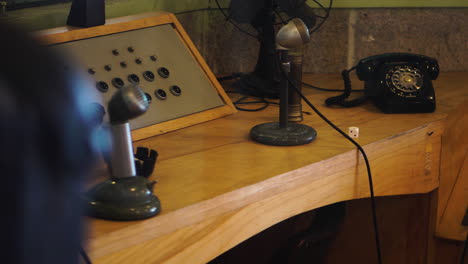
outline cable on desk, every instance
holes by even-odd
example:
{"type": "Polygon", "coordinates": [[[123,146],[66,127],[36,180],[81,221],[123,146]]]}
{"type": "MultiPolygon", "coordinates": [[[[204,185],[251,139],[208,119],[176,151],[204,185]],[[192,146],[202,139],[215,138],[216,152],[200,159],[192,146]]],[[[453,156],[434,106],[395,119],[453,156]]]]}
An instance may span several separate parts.
{"type": "Polygon", "coordinates": [[[378,228],[376,210],[376,205],[373,184],[372,176],[369,162],[366,154],[363,148],[354,140],[348,135],[339,128],[328,119],[310,102],[294,84],[283,70],[283,76],[287,79],[290,86],[294,88],[301,98],[311,107],[313,111],[329,125],[337,131],[344,137],[357,147],[361,153],[364,159],[366,166],[367,170],[370,193],[372,213],[374,230],[377,255],[379,264],[382,264],[381,249],[378,228]]]}
{"type": "MultiPolygon", "coordinates": [[[[322,91],[331,92],[344,92],[344,89],[334,89],[324,88],[316,86],[303,82],[302,83],[303,85],[309,88],[311,88],[322,91]]],[[[355,92],[362,92],[365,90],[363,89],[353,89],[350,91],[355,92]]]]}
{"type": "MultiPolygon", "coordinates": [[[[229,75],[222,76],[217,78],[218,81],[220,82],[234,80],[238,79],[246,74],[242,72],[236,72],[229,75]]],[[[304,82],[301,84],[308,88],[312,88],[318,90],[328,92],[344,92],[344,89],[333,89],[320,87],[304,82]]],[[[351,92],[364,92],[364,89],[352,89],[351,92]]]]}
{"type": "Polygon", "coordinates": [[[263,98],[259,98],[261,99],[258,101],[256,101],[244,102],[244,100],[249,98],[248,96],[244,96],[233,102],[233,103],[236,108],[237,109],[241,111],[255,112],[260,111],[266,109],[269,105],[270,103],[263,98]],[[238,106],[242,104],[264,104],[264,105],[258,108],[253,109],[243,108],[238,106]]]}
{"type": "Polygon", "coordinates": [[[80,246],[80,254],[82,257],[85,264],[92,264],[91,260],[90,259],[86,252],[82,246],[80,246]]]}
{"type": "Polygon", "coordinates": [[[219,82],[233,80],[238,79],[244,75],[244,73],[240,72],[237,72],[233,73],[229,75],[218,77],[217,78],[217,79],[219,82]]]}
{"type": "MultiPolygon", "coordinates": [[[[243,101],[251,97],[249,96],[244,96],[233,102],[233,104],[237,110],[251,112],[255,112],[260,111],[265,109],[270,105],[279,105],[279,103],[275,102],[269,101],[262,97],[261,98],[260,96],[258,101],[249,101],[245,102],[243,101]],[[240,107],[239,105],[248,105],[251,104],[263,104],[265,105],[253,109],[240,107]]],[[[238,93],[240,92],[234,91],[225,91],[228,93],[238,93]]]]}

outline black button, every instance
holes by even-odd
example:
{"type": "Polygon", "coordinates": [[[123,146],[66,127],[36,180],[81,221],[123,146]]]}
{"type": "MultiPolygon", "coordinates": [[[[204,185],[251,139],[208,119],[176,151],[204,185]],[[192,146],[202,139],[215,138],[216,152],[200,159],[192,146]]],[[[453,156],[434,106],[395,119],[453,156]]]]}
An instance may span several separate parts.
{"type": "Polygon", "coordinates": [[[154,81],[155,76],[154,76],[153,72],[149,71],[145,71],[143,74],[143,76],[146,80],[152,82],[150,81],[154,81]]]}
{"type": "Polygon", "coordinates": [[[94,69],[93,68],[89,68],[88,71],[89,74],[94,75],[96,73],[94,69]]]}
{"type": "Polygon", "coordinates": [[[123,68],[126,68],[127,67],[127,63],[123,61],[124,62],[120,62],[120,66],[123,68]]]}
{"type": "Polygon", "coordinates": [[[157,57],[155,55],[151,55],[153,56],[150,56],[150,59],[153,61],[157,61],[157,57]]]}
{"type": "Polygon", "coordinates": [[[113,49],[115,50],[112,50],[112,54],[117,56],[118,54],[119,56],[119,51],[117,49],[113,49]]]}
{"type": "Polygon", "coordinates": [[[175,85],[174,85],[170,87],[170,91],[173,95],[178,96],[182,95],[181,94],[181,88],[179,86],[175,85]]]}
{"type": "Polygon", "coordinates": [[[166,68],[164,67],[162,67],[158,69],[158,74],[163,78],[168,78],[170,74],[169,70],[166,68]]]}
{"type": "Polygon", "coordinates": [[[141,64],[142,62],[143,61],[139,58],[135,59],[135,61],[137,64],[141,64]]]}
{"type": "Polygon", "coordinates": [[[127,48],[128,51],[132,53],[134,52],[134,48],[130,46],[130,47],[127,48]]]}
{"type": "Polygon", "coordinates": [[[99,91],[104,93],[108,91],[109,87],[107,83],[103,81],[100,81],[96,83],[96,86],[99,91]]]}
{"type": "Polygon", "coordinates": [[[152,102],[152,98],[150,94],[146,93],[145,92],[145,96],[149,104],[152,102]]]}
{"type": "Polygon", "coordinates": [[[106,71],[111,71],[112,69],[113,68],[109,65],[105,65],[104,68],[106,71]]]}
{"type": "Polygon", "coordinates": [[[164,90],[160,89],[156,90],[155,93],[156,97],[160,99],[161,100],[165,100],[167,98],[167,94],[164,90]]]}
{"type": "Polygon", "coordinates": [[[113,83],[114,87],[118,88],[122,88],[124,85],[124,81],[120,78],[116,77],[118,78],[113,78],[112,81],[112,85],[113,83]]]}
{"type": "Polygon", "coordinates": [[[130,74],[128,77],[128,79],[131,83],[138,84],[140,81],[139,77],[135,74],[130,74]]]}

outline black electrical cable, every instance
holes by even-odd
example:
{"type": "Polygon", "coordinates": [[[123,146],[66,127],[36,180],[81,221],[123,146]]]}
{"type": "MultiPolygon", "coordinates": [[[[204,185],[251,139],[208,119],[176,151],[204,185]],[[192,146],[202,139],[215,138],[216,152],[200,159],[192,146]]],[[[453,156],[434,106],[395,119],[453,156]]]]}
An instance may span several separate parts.
{"type": "MultiPolygon", "coordinates": [[[[311,88],[322,91],[331,92],[342,92],[345,90],[341,89],[332,89],[319,87],[308,83],[302,82],[302,85],[307,86],[305,87],[311,88]]],[[[243,76],[245,74],[243,73],[239,72],[237,73],[233,73],[233,74],[220,77],[219,77],[216,79],[220,82],[227,81],[239,78],[243,76]]],[[[353,89],[352,92],[362,92],[365,90],[363,89],[353,89]]]]}
{"type": "Polygon", "coordinates": [[[80,253],[82,257],[84,262],[86,263],[84,264],[92,264],[92,263],[89,257],[82,246],[80,246],[80,253]]]}
{"type": "Polygon", "coordinates": [[[287,79],[290,86],[294,88],[301,98],[311,107],[313,111],[329,125],[337,131],[348,140],[356,146],[361,153],[364,159],[366,165],[368,177],[369,186],[371,202],[372,213],[374,229],[376,246],[377,255],[379,264],[382,264],[380,241],[378,229],[376,210],[376,205],[373,184],[372,176],[369,162],[366,154],[363,148],[354,140],[348,135],[339,128],[328,119],[310,102],[294,84],[283,71],[283,76],[287,79]]]}
{"type": "Polygon", "coordinates": [[[219,82],[231,80],[239,78],[243,76],[244,74],[239,72],[237,73],[233,73],[230,75],[219,77],[217,77],[217,79],[219,82]]]}
{"type": "MultiPolygon", "coordinates": [[[[302,84],[307,87],[322,91],[331,92],[342,92],[345,90],[341,89],[334,89],[324,88],[316,86],[303,82],[302,84]]],[[[355,89],[350,91],[354,92],[362,92],[365,90],[363,89],[355,89]]]]}
{"type": "MultiPolygon", "coordinates": [[[[237,110],[251,112],[255,112],[260,111],[265,109],[270,105],[279,105],[279,103],[266,100],[265,98],[259,98],[259,101],[254,101],[242,102],[245,100],[251,97],[247,96],[244,96],[233,102],[233,103],[237,110]],[[264,104],[263,106],[256,108],[250,109],[252,108],[245,108],[238,106],[241,105],[248,105],[250,104],[264,104]]],[[[232,91],[226,91],[229,93],[238,93],[240,92],[232,91]]]]}
{"type": "Polygon", "coordinates": [[[268,102],[262,98],[262,100],[261,101],[257,101],[243,102],[241,102],[249,97],[245,96],[237,100],[233,103],[236,108],[237,109],[241,111],[254,112],[260,111],[265,109],[269,106],[269,102],[268,102]],[[239,105],[244,104],[242,105],[253,104],[259,104],[261,103],[265,104],[264,105],[258,108],[253,109],[245,108],[240,107],[239,105]]]}
{"type": "MultiPolygon", "coordinates": [[[[322,91],[329,92],[344,92],[344,89],[336,89],[324,88],[313,85],[308,83],[302,82],[302,85],[307,86],[305,87],[311,88],[322,91]]],[[[243,76],[245,74],[243,73],[239,72],[237,73],[233,73],[233,74],[220,77],[219,77],[216,79],[220,82],[227,81],[239,78],[243,76]]],[[[352,89],[351,92],[364,92],[364,89],[352,89]]]]}
{"type": "MultiPolygon", "coordinates": [[[[336,89],[324,88],[313,85],[303,82],[302,81],[302,85],[307,86],[305,87],[311,88],[322,91],[329,92],[344,92],[344,90],[342,89],[336,89]]],[[[220,77],[219,77],[216,79],[220,82],[233,80],[241,77],[245,74],[244,73],[238,72],[237,73],[233,73],[233,74],[220,77]]],[[[352,89],[351,92],[364,92],[364,89],[352,89]]],[[[234,91],[226,91],[229,93],[238,93],[240,92],[234,91]]],[[[274,102],[270,102],[271,104],[275,104],[274,102]]],[[[237,110],[241,110],[243,109],[239,109],[237,110]]]]}

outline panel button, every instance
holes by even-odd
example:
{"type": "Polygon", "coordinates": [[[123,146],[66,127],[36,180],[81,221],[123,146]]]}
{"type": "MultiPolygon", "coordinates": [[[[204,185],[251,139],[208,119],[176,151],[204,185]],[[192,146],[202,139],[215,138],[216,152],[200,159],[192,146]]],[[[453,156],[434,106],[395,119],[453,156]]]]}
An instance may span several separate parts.
{"type": "Polygon", "coordinates": [[[128,77],[129,82],[133,83],[134,84],[138,84],[140,81],[139,77],[135,74],[130,74],[128,77]]]}
{"type": "Polygon", "coordinates": [[[104,68],[106,71],[111,71],[112,69],[113,68],[109,65],[105,65],[104,68]]]}
{"type": "Polygon", "coordinates": [[[143,74],[143,76],[146,80],[151,82],[154,81],[155,76],[154,76],[153,72],[149,71],[145,71],[143,74]]]}
{"type": "Polygon", "coordinates": [[[142,60],[140,58],[136,58],[135,61],[135,63],[140,64],[142,63],[142,60]]]}
{"type": "Polygon", "coordinates": [[[120,65],[122,68],[126,68],[127,67],[127,63],[123,61],[121,63],[120,61],[120,65]]]}
{"type": "Polygon", "coordinates": [[[157,57],[155,55],[151,55],[153,56],[150,56],[150,60],[155,61],[157,61],[157,57]]]}
{"type": "Polygon", "coordinates": [[[159,89],[155,91],[155,94],[157,98],[161,100],[165,100],[167,98],[167,94],[163,89],[159,89]]]}
{"type": "Polygon", "coordinates": [[[158,74],[163,78],[168,78],[170,74],[169,70],[166,68],[164,67],[162,67],[158,69],[158,74]]]}
{"type": "Polygon", "coordinates": [[[126,49],[131,53],[135,52],[134,51],[134,48],[131,46],[130,46],[126,49]]]}
{"type": "Polygon", "coordinates": [[[99,91],[103,93],[107,92],[109,88],[109,87],[107,83],[103,81],[100,81],[96,83],[96,86],[99,91]]]}
{"type": "Polygon", "coordinates": [[[170,87],[170,91],[173,95],[178,96],[182,95],[181,94],[181,88],[179,86],[175,85],[174,85],[170,87]]]}
{"type": "Polygon", "coordinates": [[[96,73],[94,69],[95,68],[89,68],[88,71],[89,74],[94,75],[96,73]]]}
{"type": "Polygon", "coordinates": [[[117,56],[118,54],[119,56],[119,51],[117,49],[113,49],[115,50],[112,50],[112,54],[117,56]]]}
{"type": "Polygon", "coordinates": [[[116,77],[118,78],[113,78],[112,80],[112,84],[115,85],[113,86],[120,89],[121,88],[124,86],[124,81],[120,78],[116,77]]]}

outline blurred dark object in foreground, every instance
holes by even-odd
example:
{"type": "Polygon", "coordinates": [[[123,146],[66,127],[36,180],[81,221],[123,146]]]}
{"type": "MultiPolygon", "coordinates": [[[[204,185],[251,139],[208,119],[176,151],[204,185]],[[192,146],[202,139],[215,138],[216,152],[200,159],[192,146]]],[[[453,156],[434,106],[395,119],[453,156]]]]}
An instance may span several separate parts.
{"type": "Polygon", "coordinates": [[[4,247],[2,251],[1,263],[13,263],[58,264],[79,262],[79,251],[83,230],[81,193],[85,177],[93,163],[97,152],[92,140],[95,128],[92,124],[93,114],[87,105],[89,97],[94,96],[87,89],[88,82],[73,70],[73,66],[61,56],[54,54],[21,31],[0,24],[0,36],[4,36],[0,42],[0,115],[1,132],[0,143],[0,173],[2,181],[2,198],[4,206],[2,213],[4,231],[2,237],[4,247]]]}

